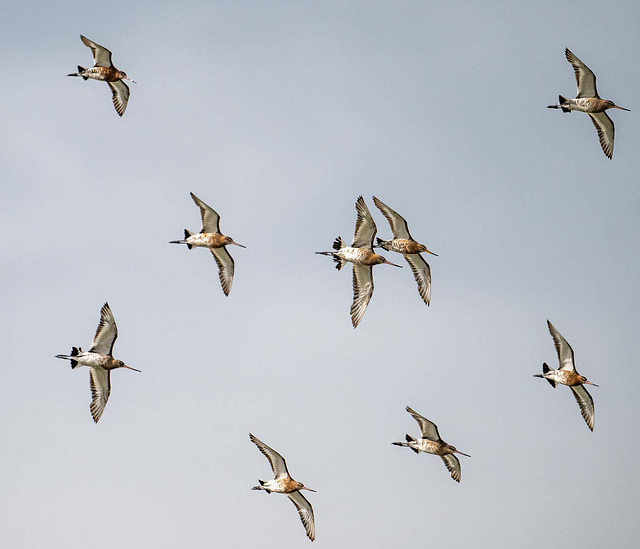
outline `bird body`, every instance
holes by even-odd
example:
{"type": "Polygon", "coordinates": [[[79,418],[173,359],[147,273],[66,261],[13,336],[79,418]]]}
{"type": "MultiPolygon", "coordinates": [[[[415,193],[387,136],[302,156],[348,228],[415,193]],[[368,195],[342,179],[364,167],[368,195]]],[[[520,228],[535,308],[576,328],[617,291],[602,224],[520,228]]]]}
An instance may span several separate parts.
{"type": "Polygon", "coordinates": [[[295,506],[305,529],[307,535],[312,542],[315,538],[315,520],[312,507],[308,500],[299,492],[302,490],[315,491],[304,486],[304,484],[293,479],[290,475],[287,468],[286,462],[280,454],[249,433],[249,438],[258,448],[264,456],[268,459],[275,477],[271,480],[265,481],[259,479],[259,485],[252,487],[252,490],[262,490],[268,493],[274,492],[286,494],[295,506]]]}
{"type": "Polygon", "coordinates": [[[613,101],[601,99],[598,94],[596,86],[596,78],[593,72],[567,48],[565,48],[565,56],[567,60],[573,67],[577,83],[577,95],[575,99],[569,99],[559,95],[559,103],[555,105],[549,105],[548,108],[559,109],[566,113],[574,111],[586,112],[590,117],[597,131],[602,150],[607,157],[611,160],[613,153],[615,130],[613,122],[605,111],[612,108],[628,111],[630,110],[616,105],[613,101]]]}
{"type": "Polygon", "coordinates": [[[455,447],[447,443],[440,437],[437,426],[434,423],[407,406],[406,409],[418,423],[420,427],[422,435],[422,439],[417,439],[406,434],[406,442],[393,442],[392,445],[407,447],[411,448],[414,452],[418,453],[422,452],[440,456],[455,482],[460,482],[461,476],[461,466],[459,460],[452,454],[457,453],[469,457],[470,456],[457,450],[455,447]]]}
{"type": "Polygon", "coordinates": [[[204,247],[212,249],[221,248],[234,242],[230,237],[217,233],[192,233],[185,238],[185,243],[191,246],[198,247],[204,247]]]}
{"type": "Polygon", "coordinates": [[[92,397],[90,409],[94,422],[97,423],[102,415],[110,394],[111,387],[110,376],[110,371],[119,368],[125,368],[139,372],[141,371],[126,365],[123,361],[115,359],[112,355],[113,347],[118,335],[117,326],[109,305],[105,303],[101,310],[101,316],[92,345],[87,353],[80,348],[73,347],[70,355],[56,355],[56,358],[70,360],[72,369],[75,369],[78,365],[90,367],[90,382],[92,397]]]}
{"type": "Polygon", "coordinates": [[[340,260],[337,264],[338,271],[344,266],[345,262],[349,262],[355,265],[364,266],[372,266],[385,263],[388,261],[382,256],[375,253],[372,249],[347,246],[338,247],[335,252],[317,252],[318,254],[325,255],[330,255],[336,257],[340,260]]]}
{"type": "Polygon", "coordinates": [[[555,388],[558,383],[569,386],[580,408],[582,415],[590,430],[593,431],[595,418],[595,408],[593,399],[584,386],[585,384],[597,386],[596,384],[589,381],[586,377],[579,374],[576,369],[573,349],[566,340],[549,320],[547,320],[548,329],[554,341],[559,361],[560,369],[552,369],[547,363],[543,363],[543,374],[534,374],[534,377],[544,378],[555,388]]]}
{"type": "Polygon", "coordinates": [[[128,87],[122,80],[127,80],[136,83],[126,75],[126,73],[114,67],[111,59],[112,54],[109,50],[80,34],[82,42],[93,51],[94,62],[94,66],[90,68],[85,68],[79,65],[77,73],[71,73],[66,76],[82,77],[84,80],[91,79],[107,82],[112,92],[112,99],[115,109],[119,116],[123,115],[127,107],[130,91],[128,87]]]}
{"type": "Polygon", "coordinates": [[[396,238],[389,240],[385,240],[378,238],[377,241],[377,246],[381,247],[386,250],[403,254],[417,254],[423,252],[434,253],[429,251],[425,246],[411,239],[396,238]]]}
{"type": "Polygon", "coordinates": [[[594,97],[572,99],[559,96],[561,108],[563,107],[572,111],[574,110],[587,113],[601,113],[606,111],[607,109],[616,107],[612,101],[602,99],[594,97]]]}
{"type": "Polygon", "coordinates": [[[170,243],[181,244],[186,244],[189,250],[193,247],[202,247],[210,249],[218,267],[220,281],[224,294],[228,296],[232,286],[235,268],[235,264],[233,259],[226,248],[229,245],[236,245],[243,248],[246,247],[234,241],[231,237],[224,235],[220,232],[220,216],[209,206],[192,193],[190,193],[193,200],[200,209],[202,221],[202,227],[200,233],[193,233],[187,229],[184,230],[185,238],[180,240],[170,241],[170,243]]]}
{"type": "Polygon", "coordinates": [[[390,262],[382,256],[374,252],[373,243],[377,230],[375,223],[367,206],[362,196],[359,196],[356,202],[357,217],[354,238],[351,246],[346,246],[341,237],[337,237],[333,244],[334,251],[328,252],[316,252],[317,254],[331,256],[336,263],[336,267],[339,271],[348,262],[353,263],[353,300],[350,312],[354,329],[358,326],[367,308],[373,294],[374,288],[372,266],[380,264],[388,264],[396,267],[400,266],[390,262]]]}

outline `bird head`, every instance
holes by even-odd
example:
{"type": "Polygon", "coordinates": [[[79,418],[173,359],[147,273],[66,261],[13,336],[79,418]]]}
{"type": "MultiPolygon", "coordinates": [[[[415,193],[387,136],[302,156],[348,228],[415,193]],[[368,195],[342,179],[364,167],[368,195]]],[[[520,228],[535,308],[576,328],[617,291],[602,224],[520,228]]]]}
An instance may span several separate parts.
{"type": "Polygon", "coordinates": [[[608,100],[607,99],[605,110],[611,108],[616,108],[622,110],[629,111],[631,110],[617,105],[612,101],[608,100]]]}
{"type": "Polygon", "coordinates": [[[246,246],[240,244],[234,241],[231,237],[227,236],[225,236],[225,245],[236,245],[243,248],[246,248],[246,246]]]}
{"type": "Polygon", "coordinates": [[[388,264],[397,267],[402,268],[402,266],[398,265],[387,260],[387,259],[380,255],[376,254],[377,258],[376,256],[377,263],[375,264],[388,264]]]}
{"type": "Polygon", "coordinates": [[[435,256],[437,256],[439,255],[429,250],[425,245],[421,244],[418,245],[419,251],[419,253],[428,253],[435,256]]]}
{"type": "Polygon", "coordinates": [[[126,368],[137,372],[141,372],[140,370],[133,368],[127,365],[121,360],[115,360],[115,368],[126,368]]]}
{"type": "Polygon", "coordinates": [[[457,453],[463,455],[467,457],[471,457],[471,456],[462,452],[457,450],[454,446],[449,445],[449,449],[454,453],[457,453]]]}
{"type": "Polygon", "coordinates": [[[580,375],[580,383],[583,384],[594,385],[592,386],[600,387],[594,383],[589,381],[585,376],[580,375]]]}
{"type": "Polygon", "coordinates": [[[121,80],[128,80],[133,83],[136,84],[137,82],[128,77],[126,73],[123,71],[118,70],[117,73],[117,77],[121,80]]]}
{"type": "Polygon", "coordinates": [[[297,490],[307,490],[312,492],[316,492],[315,490],[305,487],[303,483],[296,481],[295,480],[295,485],[297,490]]]}

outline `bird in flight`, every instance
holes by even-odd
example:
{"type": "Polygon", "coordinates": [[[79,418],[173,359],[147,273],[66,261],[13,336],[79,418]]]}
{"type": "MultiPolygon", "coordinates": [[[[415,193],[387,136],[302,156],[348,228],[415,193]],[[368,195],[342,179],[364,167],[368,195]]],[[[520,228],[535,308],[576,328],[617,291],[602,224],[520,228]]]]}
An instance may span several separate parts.
{"type": "Polygon", "coordinates": [[[130,90],[123,80],[128,80],[134,83],[137,83],[128,77],[125,72],[118,69],[112,63],[112,54],[109,50],[80,34],[81,41],[92,50],[94,61],[94,66],[89,68],[84,68],[78,64],[78,72],[69,74],[66,76],[82,77],[85,81],[90,78],[101,81],[106,81],[112,92],[112,96],[113,104],[118,115],[122,117],[127,107],[130,94],[130,90]]]}
{"type": "Polygon", "coordinates": [[[113,358],[113,348],[118,335],[117,326],[111,310],[108,303],[105,303],[101,310],[99,323],[90,349],[86,353],[80,348],[72,347],[71,355],[56,355],[56,358],[71,360],[71,369],[75,369],[78,365],[90,367],[90,383],[92,398],[90,409],[94,422],[97,423],[101,417],[110,395],[111,387],[110,374],[112,369],[125,368],[139,372],[141,371],[126,365],[123,361],[113,358]]]}
{"type": "Polygon", "coordinates": [[[602,150],[607,157],[611,160],[613,153],[615,130],[614,124],[605,111],[612,108],[628,111],[630,110],[616,105],[613,101],[601,99],[597,93],[596,84],[596,78],[593,72],[577,57],[566,47],[565,54],[567,60],[573,67],[577,83],[577,95],[575,99],[569,99],[559,95],[559,104],[547,106],[548,108],[561,109],[565,114],[575,110],[587,113],[590,117],[597,131],[602,150]]]}
{"type": "Polygon", "coordinates": [[[277,452],[258,439],[253,434],[249,433],[249,438],[269,461],[275,478],[267,481],[259,480],[259,485],[252,488],[252,490],[264,490],[269,494],[272,492],[286,494],[295,506],[297,510],[308,537],[311,541],[315,541],[315,521],[312,507],[308,500],[300,493],[300,490],[307,490],[315,493],[315,490],[305,487],[303,483],[294,480],[290,475],[288,471],[285,459],[277,452]]]}

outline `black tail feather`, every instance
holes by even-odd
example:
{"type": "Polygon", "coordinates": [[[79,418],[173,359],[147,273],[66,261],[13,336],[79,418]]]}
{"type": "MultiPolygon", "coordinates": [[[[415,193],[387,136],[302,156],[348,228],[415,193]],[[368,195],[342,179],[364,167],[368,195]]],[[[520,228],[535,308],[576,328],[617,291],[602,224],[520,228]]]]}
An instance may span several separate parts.
{"type": "Polygon", "coordinates": [[[343,246],[343,242],[341,237],[339,235],[334,241],[332,246],[334,250],[340,250],[343,246]]]}
{"type": "MultiPolygon", "coordinates": [[[[72,347],[72,352],[71,350],[70,356],[77,356],[79,353],[79,349],[75,347],[72,347]]],[[[78,362],[74,360],[71,360],[71,368],[74,369],[78,364],[78,362]]]]}
{"type": "MultiPolygon", "coordinates": [[[[184,230],[185,240],[189,238],[192,234],[188,229],[186,229],[184,230]]],[[[188,249],[192,249],[193,246],[190,244],[186,243],[188,248],[188,249]]]]}
{"type": "MultiPolygon", "coordinates": [[[[546,362],[544,363],[543,364],[543,373],[547,373],[552,370],[551,369],[546,362]]],[[[556,381],[555,381],[551,379],[545,378],[552,386],[554,388],[556,388],[557,384],[556,381]]]]}
{"type": "Polygon", "coordinates": [[[566,98],[561,95],[559,95],[559,104],[562,111],[562,112],[566,113],[570,112],[570,108],[569,108],[565,106],[569,104],[569,102],[566,98]]]}

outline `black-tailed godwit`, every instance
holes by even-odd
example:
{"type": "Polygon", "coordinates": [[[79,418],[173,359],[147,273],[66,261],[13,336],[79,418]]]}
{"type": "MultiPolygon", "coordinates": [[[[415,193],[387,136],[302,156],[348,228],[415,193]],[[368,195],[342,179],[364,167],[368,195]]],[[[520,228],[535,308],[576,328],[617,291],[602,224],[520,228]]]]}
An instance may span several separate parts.
{"type": "Polygon", "coordinates": [[[353,327],[357,327],[364,314],[373,294],[374,288],[372,266],[380,264],[387,264],[398,267],[400,266],[390,262],[373,251],[373,243],[377,230],[375,223],[362,196],[359,196],[356,202],[357,217],[354,238],[351,246],[347,246],[339,235],[333,243],[334,252],[315,252],[318,254],[332,256],[336,263],[336,267],[339,271],[347,262],[353,263],[353,302],[351,308],[351,316],[353,327]]]}
{"type": "Polygon", "coordinates": [[[423,452],[438,455],[441,457],[452,477],[455,481],[460,482],[461,476],[461,467],[458,459],[453,454],[458,453],[467,457],[471,457],[468,455],[459,451],[453,446],[442,440],[439,434],[437,426],[431,421],[416,412],[407,405],[406,411],[410,413],[420,426],[422,437],[421,439],[416,439],[407,434],[406,437],[406,442],[392,442],[393,445],[408,447],[417,453],[423,452]]]}
{"type": "Polygon", "coordinates": [[[374,203],[383,214],[389,223],[394,237],[392,240],[384,240],[377,237],[377,242],[376,247],[381,247],[386,250],[401,253],[409,264],[414,275],[420,295],[427,306],[430,304],[431,296],[431,271],[429,265],[420,254],[423,252],[438,256],[433,252],[428,250],[426,246],[417,242],[411,237],[406,220],[395,211],[374,196],[373,199],[374,203]]]}
{"type": "Polygon", "coordinates": [[[84,36],[80,35],[82,42],[93,51],[94,62],[94,66],[90,68],[84,68],[78,65],[78,73],[71,73],[66,76],[82,77],[85,81],[89,78],[107,82],[112,92],[112,98],[115,109],[121,117],[127,108],[130,92],[128,87],[122,80],[128,80],[134,83],[137,83],[128,77],[126,73],[115,68],[111,60],[112,54],[109,50],[90,40],[84,36]]]}
{"type": "Polygon", "coordinates": [[[258,448],[264,456],[268,459],[275,477],[273,480],[265,481],[259,479],[259,486],[252,487],[252,490],[264,490],[269,494],[273,492],[287,494],[289,498],[295,506],[306,531],[307,535],[312,542],[315,538],[315,523],[313,510],[311,505],[307,499],[300,493],[300,490],[316,491],[306,487],[300,482],[294,480],[290,475],[287,468],[285,459],[277,452],[265,444],[249,432],[249,438],[258,448]]]}
{"type": "Polygon", "coordinates": [[[202,247],[209,248],[217,264],[219,271],[219,278],[224,293],[227,297],[230,292],[233,281],[234,273],[234,261],[226,248],[227,245],[236,245],[245,249],[245,246],[234,241],[231,237],[223,235],[220,231],[220,216],[210,207],[192,193],[190,193],[193,200],[200,209],[202,220],[202,227],[200,233],[193,233],[185,228],[185,239],[173,241],[169,243],[186,244],[189,250],[193,247],[202,247]]]}
{"type": "Polygon", "coordinates": [[[71,355],[56,355],[57,358],[70,360],[72,369],[80,365],[90,367],[90,382],[92,397],[90,409],[94,422],[97,423],[101,417],[109,397],[111,388],[110,371],[119,368],[125,368],[139,372],[141,371],[126,365],[123,361],[112,358],[113,347],[118,335],[117,327],[111,310],[107,302],[102,307],[100,320],[91,347],[87,353],[80,348],[72,347],[71,355]]]}
{"type": "Polygon", "coordinates": [[[602,149],[606,156],[611,160],[613,153],[615,130],[613,122],[606,113],[606,109],[615,108],[627,111],[630,110],[616,105],[613,101],[601,99],[597,93],[596,84],[596,78],[593,72],[566,47],[565,52],[566,59],[573,67],[577,83],[577,89],[578,93],[575,99],[568,99],[560,95],[558,105],[549,105],[548,108],[561,109],[565,114],[575,110],[588,113],[597,131],[602,149]]]}
{"type": "Polygon", "coordinates": [[[595,413],[594,403],[591,396],[583,385],[586,384],[597,386],[578,373],[575,366],[573,350],[567,341],[553,325],[549,320],[547,320],[548,328],[553,340],[558,356],[560,368],[556,370],[543,363],[543,374],[534,374],[534,377],[544,378],[555,388],[558,383],[569,386],[579,406],[584,419],[591,431],[594,429],[595,413]]]}

